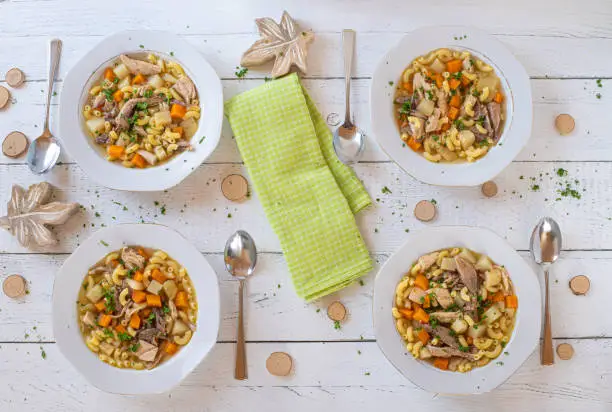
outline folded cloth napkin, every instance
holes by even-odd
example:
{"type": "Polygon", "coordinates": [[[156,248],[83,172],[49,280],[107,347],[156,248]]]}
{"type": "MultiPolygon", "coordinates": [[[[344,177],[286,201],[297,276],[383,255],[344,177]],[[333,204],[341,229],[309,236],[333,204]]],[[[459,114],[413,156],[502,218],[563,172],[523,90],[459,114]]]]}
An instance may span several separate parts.
{"type": "Polygon", "coordinates": [[[331,133],[321,115],[301,84],[297,75],[293,74],[243,93],[226,102],[225,111],[235,135],[238,147],[272,228],[279,238],[297,294],[308,301],[330,294],[344,287],[371,270],[371,259],[352,215],[372,203],[369,195],[351,169],[339,161],[334,152],[331,133]]]}

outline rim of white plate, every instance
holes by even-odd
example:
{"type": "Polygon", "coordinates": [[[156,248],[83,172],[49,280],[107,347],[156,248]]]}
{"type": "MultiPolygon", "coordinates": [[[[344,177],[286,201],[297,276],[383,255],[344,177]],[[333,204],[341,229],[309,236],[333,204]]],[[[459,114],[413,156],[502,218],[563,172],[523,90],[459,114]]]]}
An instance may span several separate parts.
{"type": "Polygon", "coordinates": [[[100,184],[113,189],[135,191],[156,191],[168,189],[178,184],[211,155],[220,140],[223,117],[223,94],[221,82],[217,74],[201,53],[190,44],[173,33],[161,31],[137,30],[129,30],[112,34],[104,39],[78,61],[66,76],[60,98],[59,139],[63,146],[89,177],[100,184]],[[133,55],[153,52],[165,59],[178,62],[184,69],[195,85],[198,92],[202,113],[198,123],[198,130],[190,141],[195,150],[182,152],[161,165],[143,169],[126,168],[116,163],[107,161],[84,130],[83,108],[88,92],[94,82],[98,80],[107,64],[122,54],[133,55]]]}
{"type": "Polygon", "coordinates": [[[54,283],[52,303],[53,313],[53,332],[60,351],[77,370],[93,385],[106,392],[122,394],[148,394],[164,392],[179,384],[206,356],[216,343],[220,322],[220,299],[217,275],[206,259],[193,245],[177,232],[165,226],[154,224],[122,224],[116,226],[100,229],[83,242],[66,260],[56,275],[54,283]],[[138,245],[162,250],[187,269],[193,284],[198,304],[198,317],[195,331],[190,342],[172,358],[151,370],[142,370],[120,369],[103,362],[87,347],[79,329],[77,317],[76,298],[89,268],[111,251],[119,249],[126,245],[138,245]]]}
{"type": "Polygon", "coordinates": [[[419,387],[430,392],[452,394],[477,394],[490,391],[499,386],[513,374],[533,352],[539,342],[541,323],[541,301],[540,284],[536,275],[524,259],[502,238],[490,230],[476,227],[458,226],[443,226],[429,228],[411,234],[406,242],[390,257],[377,274],[374,287],[373,310],[374,327],[377,342],[384,355],[399,372],[419,387]],[[415,359],[407,352],[405,344],[396,329],[395,320],[392,315],[396,286],[419,256],[448,247],[465,247],[487,255],[496,263],[505,266],[513,283],[519,303],[513,334],[499,357],[483,367],[476,368],[466,373],[439,370],[426,362],[415,359]],[[503,362],[502,366],[495,362],[503,362]]]}
{"type": "Polygon", "coordinates": [[[530,81],[525,69],[503,44],[488,34],[473,28],[457,26],[422,27],[406,35],[382,57],[374,72],[370,90],[370,109],[372,133],[385,153],[404,170],[417,179],[425,183],[443,186],[475,186],[492,179],[507,167],[527,143],[531,135],[532,119],[532,102],[530,81]],[[439,48],[444,47],[461,50],[467,50],[493,67],[500,80],[505,93],[506,115],[504,130],[498,144],[491,149],[484,157],[472,163],[433,163],[403,145],[393,114],[393,96],[397,82],[405,68],[417,57],[439,48]]]}

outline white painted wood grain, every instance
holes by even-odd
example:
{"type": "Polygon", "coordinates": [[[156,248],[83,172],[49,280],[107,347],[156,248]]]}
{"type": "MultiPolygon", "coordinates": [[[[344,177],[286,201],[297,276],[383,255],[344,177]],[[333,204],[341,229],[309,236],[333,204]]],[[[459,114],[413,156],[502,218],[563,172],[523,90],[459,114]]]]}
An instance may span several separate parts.
{"type": "Polygon", "coordinates": [[[576,352],[571,361],[558,361],[554,367],[542,368],[537,351],[503,386],[487,395],[461,397],[437,395],[422,391],[403,378],[386,360],[374,342],[336,343],[264,343],[247,345],[248,381],[233,380],[233,344],[218,344],[207,358],[180,386],[165,394],[146,396],[126,396],[105,394],[88,385],[59,353],[55,345],[42,345],[47,355],[45,361],[41,358],[41,344],[2,344],[0,351],[0,409],[8,411],[83,411],[212,411],[251,410],[334,411],[341,410],[368,411],[404,407],[409,403],[411,409],[476,411],[481,412],[490,411],[493,404],[497,411],[549,410],[562,411],[609,411],[612,399],[609,389],[611,382],[609,371],[612,367],[612,340],[571,340],[576,352]],[[294,374],[285,378],[272,377],[265,369],[265,360],[272,351],[286,351],[294,358],[294,374]]]}
{"type": "MultiPolygon", "coordinates": [[[[524,66],[531,77],[580,78],[612,77],[612,68],[605,53],[596,53],[592,50],[609,50],[612,45],[612,39],[595,37],[551,37],[547,35],[508,35],[500,34],[494,36],[507,46],[524,66]]],[[[203,35],[186,33],[181,36],[203,53],[221,78],[236,79],[235,73],[242,54],[259,36],[257,32],[246,34],[213,34],[203,35]]],[[[1,38],[3,47],[9,50],[23,50],[23,53],[4,53],[0,55],[0,73],[4,73],[10,67],[20,67],[26,74],[29,81],[39,82],[47,79],[46,56],[48,52],[49,35],[1,38]]],[[[315,42],[309,49],[307,78],[343,78],[342,47],[340,31],[334,33],[317,33],[315,42]]],[[[357,37],[353,76],[358,78],[371,77],[379,61],[402,37],[405,33],[365,32],[359,31],[357,37]]],[[[63,35],[62,59],[57,79],[64,79],[67,73],[86,52],[95,47],[103,39],[103,35],[63,35]]],[[[270,73],[269,65],[261,68],[250,68],[246,78],[262,78],[270,73]]],[[[182,59],[177,53],[174,58],[182,59]]],[[[5,80],[1,75],[0,82],[5,80]]]]}
{"type": "MultiPolygon", "coordinates": [[[[612,88],[612,81],[603,80],[603,88],[597,87],[595,80],[585,79],[569,80],[532,80],[532,90],[534,98],[534,119],[532,136],[528,146],[518,155],[517,160],[535,160],[546,161],[571,159],[575,161],[612,160],[612,151],[603,149],[611,138],[607,118],[612,102],[612,93],[606,93],[606,86],[612,88]],[[561,113],[570,113],[576,120],[576,129],[570,136],[560,136],[554,127],[554,118],[561,113]],[[596,98],[595,93],[602,93],[601,99],[596,98]]],[[[29,82],[23,88],[13,92],[16,103],[0,115],[0,138],[14,130],[20,130],[31,138],[40,135],[44,113],[44,85],[40,82],[29,82]]],[[[388,157],[380,148],[370,130],[369,95],[370,79],[353,81],[352,105],[355,119],[368,135],[363,161],[389,161],[388,157]]],[[[337,79],[327,80],[303,80],[324,118],[342,118],[344,109],[344,80],[337,79]]],[[[225,120],[222,132],[222,137],[216,152],[206,161],[210,163],[241,161],[229,124],[225,120]]],[[[227,99],[261,84],[264,80],[223,80],[224,94],[227,99]]],[[[24,159],[12,159],[0,154],[0,164],[24,163],[24,159]]],[[[57,134],[58,128],[54,121],[58,108],[55,104],[52,110],[52,128],[57,134]]],[[[67,155],[62,155],[61,162],[71,162],[67,155]]],[[[61,82],[56,89],[61,93],[61,82]]],[[[336,123],[331,123],[333,129],[336,123]]]]}
{"type": "MultiPolygon", "coordinates": [[[[372,256],[376,264],[374,271],[363,279],[363,285],[356,283],[342,291],[312,304],[306,304],[295,294],[283,256],[279,254],[260,254],[255,276],[249,279],[246,303],[246,336],[248,341],[329,341],[374,339],[372,324],[372,293],[375,275],[388,256],[379,254],[372,256]],[[349,312],[349,317],[340,330],[336,330],[326,314],[327,305],[334,300],[342,300],[349,312]]],[[[608,312],[607,294],[612,287],[612,278],[607,274],[612,264],[612,252],[569,252],[563,254],[561,259],[554,267],[551,274],[553,336],[574,338],[599,336],[612,337],[612,319],[608,316],[600,316],[608,312]],[[591,289],[587,296],[574,296],[568,286],[569,278],[580,274],[588,275],[591,281],[591,289]],[[598,322],[584,322],[595,317],[598,322]]],[[[54,275],[67,255],[6,255],[0,255],[0,283],[8,274],[19,273],[28,280],[30,294],[16,301],[0,294],[0,342],[45,342],[54,341],[51,323],[51,299],[54,275]]],[[[222,254],[206,255],[219,277],[221,296],[221,326],[218,341],[235,341],[237,307],[237,283],[225,272],[222,254]]],[[[522,256],[531,263],[528,252],[521,252],[522,256]]]]}
{"type": "MultiPolygon", "coordinates": [[[[436,199],[439,214],[432,225],[466,225],[487,227],[504,237],[517,249],[526,250],[533,225],[545,214],[559,220],[564,233],[564,247],[568,249],[612,249],[612,162],[575,163],[562,162],[554,163],[525,162],[512,164],[495,179],[500,191],[497,197],[487,200],[478,188],[448,188],[425,185],[413,179],[392,163],[362,163],[355,166],[356,173],[374,199],[374,206],[357,215],[357,222],[371,253],[396,251],[409,234],[404,231],[426,228],[429,224],[418,222],[413,216],[413,209],[418,200],[436,199]],[[569,182],[580,191],[582,199],[565,198],[555,202],[563,182],[569,182]],[[568,171],[568,177],[560,178],[555,174],[558,167],[568,171]],[[535,183],[540,187],[538,191],[531,190],[535,183]],[[385,185],[391,193],[381,193],[385,185]]],[[[59,245],[37,250],[47,252],[71,252],[79,242],[103,224],[108,225],[140,221],[161,223],[177,229],[201,250],[207,252],[221,252],[226,238],[238,228],[247,230],[254,236],[261,251],[281,251],[279,243],[266,219],[256,193],[248,201],[238,204],[227,201],[221,194],[220,185],[222,178],[231,173],[247,173],[240,164],[205,164],[197,169],[181,184],[166,192],[131,193],[109,190],[97,186],[75,165],[60,165],[45,177],[33,176],[25,165],[0,165],[0,176],[11,176],[0,180],[0,205],[8,200],[12,184],[17,182],[25,186],[45,179],[55,186],[57,199],[79,202],[87,209],[76,214],[61,228],[59,245]],[[156,201],[166,206],[166,214],[162,215],[156,201]]],[[[26,252],[8,232],[0,231],[0,252],[26,252]]]]}
{"type": "Polygon", "coordinates": [[[250,33],[255,31],[254,17],[273,17],[278,20],[283,9],[287,10],[307,29],[312,28],[316,32],[337,32],[344,28],[366,31],[404,32],[418,27],[438,24],[475,26],[499,34],[539,35],[567,37],[612,37],[612,28],[609,24],[612,13],[608,0],[587,0],[565,3],[563,8],[551,1],[518,0],[513,2],[494,0],[485,3],[471,0],[442,1],[433,3],[361,0],[348,2],[336,0],[312,0],[305,4],[297,0],[233,1],[203,3],[196,0],[185,0],[180,8],[168,7],[166,3],[157,1],[131,2],[117,0],[95,3],[70,0],[52,1],[38,0],[14,1],[3,2],[0,17],[3,36],[47,35],[103,35],[122,28],[148,28],[195,34],[250,33]]]}

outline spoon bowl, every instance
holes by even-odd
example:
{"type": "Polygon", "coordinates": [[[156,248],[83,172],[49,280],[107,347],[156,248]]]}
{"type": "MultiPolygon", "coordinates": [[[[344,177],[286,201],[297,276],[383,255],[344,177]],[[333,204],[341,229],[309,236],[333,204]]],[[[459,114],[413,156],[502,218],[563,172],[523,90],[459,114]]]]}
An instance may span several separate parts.
{"type": "Polygon", "coordinates": [[[544,269],[545,289],[544,336],[541,351],[541,365],[550,365],[554,364],[554,357],[552,337],[549,290],[549,268],[559,257],[562,246],[562,237],[560,228],[556,221],[548,216],[540,220],[534,229],[531,236],[530,249],[533,259],[544,269]]]}
{"type": "Polygon", "coordinates": [[[352,124],[343,123],[333,134],[333,145],[337,156],[343,163],[348,164],[358,161],[362,154],[365,146],[365,133],[352,124]]]}
{"type": "Polygon", "coordinates": [[[62,42],[58,39],[54,39],[50,43],[49,78],[46,105],[46,114],[43,132],[30,146],[27,154],[26,161],[31,171],[36,174],[41,174],[46,172],[53,168],[57,162],[61,149],[59,143],[52,135],[49,128],[49,122],[50,104],[57,70],[61,54],[62,42]]]}
{"type": "Polygon", "coordinates": [[[235,379],[242,380],[247,379],[246,356],[243,314],[243,301],[245,284],[245,280],[253,273],[257,260],[257,252],[254,240],[247,232],[240,230],[232,235],[225,244],[224,258],[226,269],[231,275],[239,279],[239,302],[236,353],[235,379]]]}

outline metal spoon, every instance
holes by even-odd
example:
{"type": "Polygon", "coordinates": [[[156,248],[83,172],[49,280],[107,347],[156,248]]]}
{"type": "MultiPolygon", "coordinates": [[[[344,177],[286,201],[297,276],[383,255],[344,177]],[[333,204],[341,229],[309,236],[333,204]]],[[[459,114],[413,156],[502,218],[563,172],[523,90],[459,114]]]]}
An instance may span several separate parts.
{"type": "Polygon", "coordinates": [[[351,120],[350,101],[350,84],[355,42],[355,30],[343,30],[344,72],[345,70],[345,102],[346,106],[345,111],[345,118],[344,123],[333,133],[333,146],[338,157],[343,163],[348,164],[356,162],[362,155],[365,145],[365,134],[353,124],[351,120]]]}
{"type": "Polygon", "coordinates": [[[530,250],[535,262],[544,268],[545,282],[545,308],[544,331],[544,337],[541,352],[541,365],[550,365],[554,364],[554,357],[551,326],[549,288],[549,267],[558,259],[562,246],[562,237],[560,228],[556,221],[549,217],[546,217],[541,219],[534,229],[531,238],[530,250]]]}
{"type": "Polygon", "coordinates": [[[50,54],[49,77],[48,92],[46,106],[46,113],[43,134],[36,139],[30,146],[27,155],[26,161],[31,171],[36,174],[41,174],[50,170],[57,162],[60,152],[60,146],[49,130],[49,121],[50,103],[56,74],[60,59],[62,44],[60,39],[55,39],[50,42],[50,54]]]}
{"type": "Polygon", "coordinates": [[[247,378],[246,356],[244,330],[243,315],[243,300],[245,284],[245,279],[253,273],[257,258],[257,250],[253,239],[247,232],[239,230],[230,237],[226,244],[224,254],[225,265],[228,272],[233,276],[239,278],[239,305],[235,373],[235,379],[243,380],[247,378]]]}

